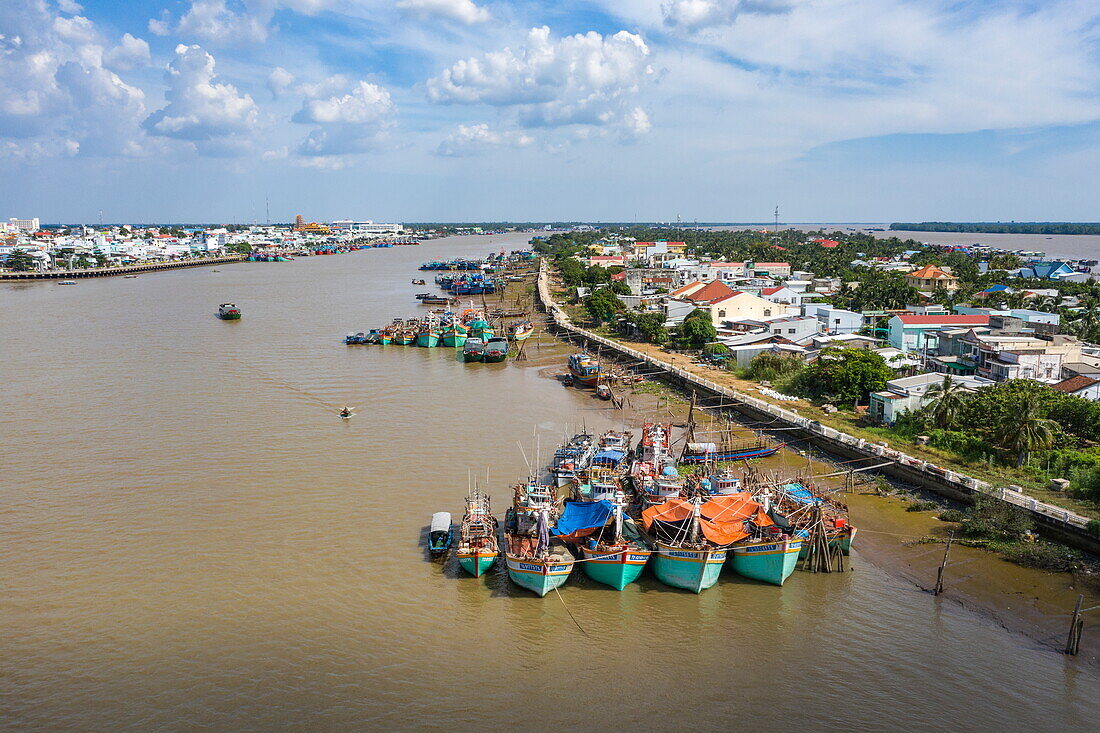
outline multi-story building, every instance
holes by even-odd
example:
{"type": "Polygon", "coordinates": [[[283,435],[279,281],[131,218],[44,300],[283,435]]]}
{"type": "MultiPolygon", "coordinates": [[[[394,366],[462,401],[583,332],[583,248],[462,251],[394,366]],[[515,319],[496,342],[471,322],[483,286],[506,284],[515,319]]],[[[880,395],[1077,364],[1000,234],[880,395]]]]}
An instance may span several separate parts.
{"type": "Polygon", "coordinates": [[[9,225],[10,227],[23,232],[34,232],[40,230],[40,222],[38,217],[28,219],[16,218],[9,218],[9,225]]]}
{"type": "MultiPolygon", "coordinates": [[[[885,390],[871,393],[867,415],[870,420],[887,425],[894,423],[899,415],[906,411],[916,411],[928,401],[927,392],[934,385],[942,383],[945,375],[936,373],[924,373],[888,381],[885,390]]],[[[971,391],[994,384],[992,380],[976,376],[957,376],[952,379],[966,390],[971,391]]]]}

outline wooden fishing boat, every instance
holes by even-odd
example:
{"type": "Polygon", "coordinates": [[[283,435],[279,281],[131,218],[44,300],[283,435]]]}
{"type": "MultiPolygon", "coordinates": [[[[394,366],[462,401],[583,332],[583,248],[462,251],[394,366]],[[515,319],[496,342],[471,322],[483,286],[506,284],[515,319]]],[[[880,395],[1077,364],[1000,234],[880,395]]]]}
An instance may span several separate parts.
{"type": "Polygon", "coordinates": [[[479,577],[492,566],[499,554],[497,534],[498,522],[491,512],[489,497],[482,494],[475,488],[466,499],[466,509],[459,532],[459,538],[455,553],[461,567],[475,577],[479,577]]]}
{"type": "Polygon", "coordinates": [[[447,512],[438,512],[433,515],[431,522],[428,539],[428,547],[431,557],[438,557],[447,552],[451,545],[452,541],[451,515],[447,512]]]}
{"type": "Polygon", "coordinates": [[[549,527],[557,520],[557,498],[553,488],[530,481],[515,487],[513,505],[507,513],[504,525],[504,544],[506,564],[509,576],[518,585],[534,592],[541,597],[565,583],[574,566],[575,558],[564,541],[550,535],[549,527]]]}
{"type": "Polygon", "coordinates": [[[534,331],[534,325],[528,321],[521,321],[511,325],[509,329],[509,338],[518,343],[523,341],[530,337],[534,331]]]}
{"type": "Polygon", "coordinates": [[[487,340],[484,348],[483,357],[483,361],[487,363],[498,363],[506,360],[509,349],[509,343],[505,337],[492,337],[487,340]]]}
{"type": "Polygon", "coordinates": [[[688,443],[680,460],[681,463],[697,463],[738,461],[771,456],[778,452],[784,445],[769,445],[765,440],[756,440],[733,445],[723,445],[710,442],[700,442],[688,443]]]}
{"type": "Polygon", "coordinates": [[[575,353],[569,357],[568,364],[570,373],[575,384],[593,387],[598,383],[600,375],[600,367],[588,354],[582,353],[575,353]]]}
{"type": "Polygon", "coordinates": [[[583,432],[575,435],[557,449],[551,462],[550,471],[554,476],[557,487],[567,487],[579,479],[588,468],[596,449],[596,445],[591,435],[583,432]]]}
{"type": "Polygon", "coordinates": [[[224,320],[237,320],[241,318],[241,312],[238,307],[231,303],[224,303],[219,306],[218,317],[224,320]]]}
{"type": "Polygon", "coordinates": [[[485,344],[480,338],[470,337],[465,341],[462,354],[464,362],[479,362],[483,360],[485,344]]]}
{"type": "Polygon", "coordinates": [[[443,329],[441,342],[443,346],[458,348],[465,344],[468,337],[468,329],[456,320],[447,325],[443,329]]]}
{"type": "Polygon", "coordinates": [[[611,499],[602,499],[589,502],[568,502],[555,528],[555,534],[565,541],[578,545],[583,556],[582,570],[592,579],[621,591],[640,576],[653,551],[652,544],[623,511],[626,503],[623,493],[619,493],[611,499]]]}

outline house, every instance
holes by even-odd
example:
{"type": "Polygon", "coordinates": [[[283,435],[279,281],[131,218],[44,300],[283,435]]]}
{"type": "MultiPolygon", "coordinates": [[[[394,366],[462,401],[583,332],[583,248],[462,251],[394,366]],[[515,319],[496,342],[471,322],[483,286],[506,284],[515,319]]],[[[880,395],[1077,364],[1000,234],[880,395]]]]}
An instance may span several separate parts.
{"type": "Polygon", "coordinates": [[[862,328],[863,322],[862,314],[824,304],[803,304],[803,315],[814,317],[820,322],[822,334],[850,334],[858,332],[862,328]]]}
{"type": "Polygon", "coordinates": [[[950,291],[958,289],[958,278],[947,271],[935,265],[928,265],[907,274],[903,278],[907,284],[919,290],[933,290],[937,288],[942,288],[950,291]]]}
{"type": "Polygon", "coordinates": [[[935,348],[936,342],[932,334],[941,329],[954,327],[985,326],[989,324],[990,315],[897,315],[888,320],[888,340],[891,346],[905,351],[935,348]]]}
{"type": "Polygon", "coordinates": [[[1041,262],[1031,262],[1029,266],[1010,271],[1010,274],[1021,278],[1036,279],[1059,280],[1077,274],[1068,264],[1059,261],[1051,262],[1041,262]]]}
{"type": "Polygon", "coordinates": [[[816,318],[794,315],[788,315],[759,320],[750,318],[737,321],[726,321],[722,330],[727,326],[734,333],[770,334],[783,337],[792,342],[802,345],[808,344],[811,338],[818,333],[819,323],[816,318]]]}
{"type": "Polygon", "coordinates": [[[997,381],[1024,378],[1054,384],[1063,379],[1066,364],[1079,362],[1086,357],[1082,352],[1082,344],[1075,337],[1041,332],[1023,328],[1023,321],[993,316],[989,327],[972,327],[968,329],[945,329],[935,334],[935,355],[929,365],[933,370],[956,373],[973,373],[997,381]]]}
{"type": "MultiPolygon", "coordinates": [[[[871,393],[867,415],[873,421],[888,425],[893,424],[903,412],[917,410],[928,402],[927,393],[931,386],[944,383],[945,375],[936,373],[926,373],[896,379],[888,381],[885,390],[871,393]]],[[[959,376],[952,379],[964,389],[970,391],[994,384],[991,380],[978,377],[959,376]]]]}
{"type": "Polygon", "coordinates": [[[866,336],[853,333],[847,334],[824,334],[813,337],[812,342],[813,349],[821,349],[826,347],[849,348],[854,348],[870,350],[877,350],[881,345],[880,340],[870,336],[866,336]]]}
{"type": "Polygon", "coordinates": [[[1094,401],[1100,401],[1100,379],[1082,375],[1071,377],[1051,386],[1056,390],[1071,395],[1094,401]]]}
{"type": "Polygon", "coordinates": [[[661,288],[667,292],[675,288],[677,283],[677,276],[675,272],[664,268],[632,268],[624,271],[624,281],[631,290],[632,294],[640,295],[653,292],[661,288]]]}
{"type": "Polygon", "coordinates": [[[729,351],[729,360],[741,368],[749,366],[753,358],[761,353],[778,353],[795,354],[803,356],[807,353],[805,348],[781,336],[765,332],[766,333],[751,333],[719,338],[719,342],[726,346],[729,351]]]}
{"type": "Polygon", "coordinates": [[[715,327],[720,326],[729,321],[736,321],[748,318],[762,319],[787,313],[787,306],[774,303],[749,293],[740,291],[733,291],[728,295],[719,297],[708,302],[715,327]]]}
{"type": "Polygon", "coordinates": [[[614,266],[625,267],[626,263],[626,257],[622,255],[614,256],[593,256],[588,258],[587,262],[589,266],[594,266],[609,267],[614,266]]]}
{"type": "Polygon", "coordinates": [[[764,287],[760,292],[761,297],[774,303],[779,303],[796,306],[801,306],[805,296],[803,292],[797,292],[793,289],[787,286],[764,287]]]}

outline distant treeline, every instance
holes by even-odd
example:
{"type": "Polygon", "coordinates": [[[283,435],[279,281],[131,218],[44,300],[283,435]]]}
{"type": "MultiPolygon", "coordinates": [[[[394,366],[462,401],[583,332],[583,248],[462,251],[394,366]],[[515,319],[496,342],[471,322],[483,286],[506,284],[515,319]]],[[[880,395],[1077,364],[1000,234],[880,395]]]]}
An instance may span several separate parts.
{"type": "Polygon", "coordinates": [[[1100,223],[1044,222],[1009,223],[993,222],[972,222],[968,223],[948,222],[921,222],[919,223],[892,223],[889,230],[909,231],[976,233],[992,233],[1060,235],[1100,235],[1100,223]]]}

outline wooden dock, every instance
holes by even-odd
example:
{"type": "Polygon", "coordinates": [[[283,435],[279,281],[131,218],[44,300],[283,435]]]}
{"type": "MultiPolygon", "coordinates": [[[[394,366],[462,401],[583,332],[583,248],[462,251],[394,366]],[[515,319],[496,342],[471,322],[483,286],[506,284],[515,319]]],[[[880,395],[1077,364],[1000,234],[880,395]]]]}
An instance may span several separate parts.
{"type": "Polygon", "coordinates": [[[115,267],[68,270],[54,270],[42,272],[0,272],[0,281],[63,280],[114,276],[166,270],[240,262],[246,257],[240,254],[227,256],[153,263],[115,267]]]}

